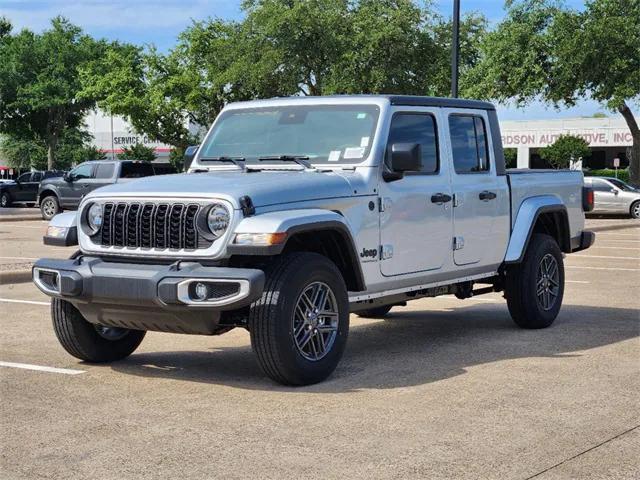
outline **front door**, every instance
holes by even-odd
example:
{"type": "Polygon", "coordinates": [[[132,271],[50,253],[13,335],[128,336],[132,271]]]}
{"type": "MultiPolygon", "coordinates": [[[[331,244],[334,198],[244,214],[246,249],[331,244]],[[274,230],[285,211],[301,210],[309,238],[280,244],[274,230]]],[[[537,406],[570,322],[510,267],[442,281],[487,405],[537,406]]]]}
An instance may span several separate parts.
{"type": "Polygon", "coordinates": [[[503,220],[499,206],[509,204],[507,186],[503,176],[500,180],[496,175],[495,166],[489,156],[488,121],[484,112],[465,114],[450,112],[447,120],[453,165],[454,217],[454,235],[453,244],[455,265],[464,265],[494,263],[493,252],[502,245],[495,245],[502,240],[502,229],[498,222],[503,220]]]}
{"type": "Polygon", "coordinates": [[[68,208],[76,208],[79,204],[81,200],[86,194],[90,192],[91,183],[93,178],[94,170],[94,164],[87,162],[80,165],[71,171],[72,181],[66,183],[65,187],[66,198],[63,198],[64,206],[68,208]]]}
{"type": "Polygon", "coordinates": [[[594,191],[594,210],[605,212],[614,212],[618,210],[618,205],[619,201],[616,188],[610,183],[602,179],[594,178],[593,180],[592,187],[594,191]]]}
{"type": "Polygon", "coordinates": [[[397,109],[392,116],[387,144],[385,165],[387,169],[389,153],[393,143],[417,143],[421,145],[422,168],[420,172],[406,173],[401,179],[390,181],[381,181],[380,188],[381,205],[380,222],[381,255],[380,262],[381,273],[386,276],[393,276],[440,269],[451,256],[452,219],[452,208],[448,164],[441,160],[440,153],[441,138],[437,127],[438,109],[397,109]]]}

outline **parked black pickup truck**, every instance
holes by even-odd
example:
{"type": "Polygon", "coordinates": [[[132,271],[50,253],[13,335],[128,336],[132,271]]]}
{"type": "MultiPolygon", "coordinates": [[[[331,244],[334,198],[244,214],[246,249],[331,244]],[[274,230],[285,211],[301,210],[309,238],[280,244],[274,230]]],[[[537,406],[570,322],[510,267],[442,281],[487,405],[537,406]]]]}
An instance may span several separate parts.
{"type": "Polygon", "coordinates": [[[60,178],[54,178],[42,182],[37,195],[43,219],[48,220],[64,209],[76,209],[84,196],[100,187],[132,179],[155,175],[152,165],[148,162],[132,160],[101,160],[84,162],[60,178]]]}
{"type": "Polygon", "coordinates": [[[35,171],[23,173],[14,181],[0,184],[0,206],[4,208],[10,207],[13,204],[36,204],[38,191],[41,181],[46,179],[60,177],[64,175],[64,171],[52,170],[46,171],[35,171]]]}

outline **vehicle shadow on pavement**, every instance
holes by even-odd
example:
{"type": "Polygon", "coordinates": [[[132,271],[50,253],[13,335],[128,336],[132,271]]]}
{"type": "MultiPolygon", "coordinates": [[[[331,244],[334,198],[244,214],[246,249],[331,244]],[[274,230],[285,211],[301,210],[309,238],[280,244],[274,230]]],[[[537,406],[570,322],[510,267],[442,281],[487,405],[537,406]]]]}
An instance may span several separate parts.
{"type": "MultiPolygon", "coordinates": [[[[418,311],[398,308],[386,319],[352,326],[345,354],[335,373],[326,382],[303,388],[305,392],[330,393],[348,392],[363,389],[387,389],[421,385],[464,374],[469,367],[504,360],[533,357],[562,358],[585,355],[584,351],[640,336],[640,319],[637,309],[626,309],[565,305],[553,327],[541,330],[524,330],[516,327],[510,318],[505,305],[474,305],[449,311],[418,311]]],[[[134,354],[125,361],[112,364],[108,367],[123,374],[232,386],[238,388],[297,392],[301,389],[283,387],[274,383],[262,374],[249,345],[240,347],[215,347],[210,351],[159,352],[134,354]]]]}

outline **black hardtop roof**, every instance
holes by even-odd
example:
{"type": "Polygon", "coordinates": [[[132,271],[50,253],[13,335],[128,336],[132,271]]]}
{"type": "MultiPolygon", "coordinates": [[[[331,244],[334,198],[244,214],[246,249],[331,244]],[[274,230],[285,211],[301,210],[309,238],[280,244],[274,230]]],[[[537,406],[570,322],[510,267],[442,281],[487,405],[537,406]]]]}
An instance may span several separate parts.
{"type": "MultiPolygon", "coordinates": [[[[491,103],[485,101],[464,99],[443,97],[434,97],[414,95],[373,94],[360,94],[356,95],[333,95],[323,96],[319,98],[339,98],[343,99],[368,97],[375,98],[387,98],[392,105],[417,106],[427,106],[451,108],[465,108],[472,109],[495,110],[495,106],[491,103]]],[[[309,96],[291,96],[289,97],[278,97],[276,98],[297,99],[303,99],[314,98],[309,96]]]]}

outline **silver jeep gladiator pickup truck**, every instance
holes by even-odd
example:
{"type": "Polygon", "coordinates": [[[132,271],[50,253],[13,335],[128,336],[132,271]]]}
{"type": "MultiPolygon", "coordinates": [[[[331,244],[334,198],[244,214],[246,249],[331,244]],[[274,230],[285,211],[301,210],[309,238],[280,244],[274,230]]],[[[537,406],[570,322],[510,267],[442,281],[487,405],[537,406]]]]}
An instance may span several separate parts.
{"type": "Polygon", "coordinates": [[[581,171],[506,171],[496,111],[491,103],[454,99],[383,95],[285,98],[230,104],[221,112],[192,158],[185,174],[150,177],[98,189],[84,197],[77,212],[59,214],[52,219],[44,241],[49,244],[80,246],[72,259],[39,259],[33,267],[33,281],[52,301],[53,327],[62,346],[73,356],[88,362],[109,362],[125,358],[137,348],[148,330],[189,334],[218,335],[236,327],[247,328],[260,366],[270,378],[287,385],[304,385],[322,381],[334,371],[346,347],[350,312],[369,317],[384,317],[391,308],[419,298],[450,294],[462,298],[503,290],[513,321],[522,328],[544,328],[552,324],[560,310],[564,288],[563,254],[584,250],[594,243],[594,234],[584,230],[584,212],[593,207],[593,192],[584,187],[581,171]]]}

